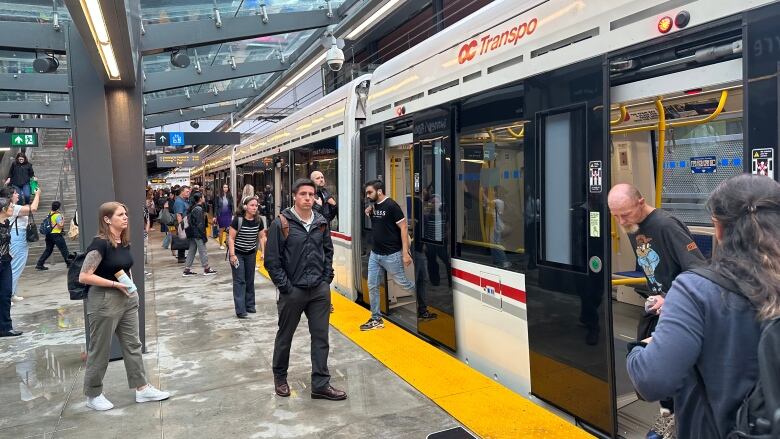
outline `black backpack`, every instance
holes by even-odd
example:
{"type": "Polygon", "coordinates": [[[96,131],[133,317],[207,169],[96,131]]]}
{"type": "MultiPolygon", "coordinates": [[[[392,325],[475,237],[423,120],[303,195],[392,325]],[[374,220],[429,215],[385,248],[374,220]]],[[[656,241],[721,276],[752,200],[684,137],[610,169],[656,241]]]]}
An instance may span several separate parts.
{"type": "Polygon", "coordinates": [[[53,231],[54,225],[52,221],[53,214],[49,214],[45,220],[40,224],[39,229],[40,234],[44,235],[45,236],[49,234],[53,231]]]}
{"type": "MultiPolygon", "coordinates": [[[[727,435],[727,439],[770,439],[780,437],[780,373],[780,317],[766,322],[763,326],[758,346],[758,356],[759,376],[755,385],[745,397],[737,412],[734,427],[727,435]]],[[[706,278],[732,293],[744,296],[734,282],[707,268],[695,268],[690,271],[706,278]]],[[[707,399],[710,420],[714,425],[714,415],[707,399]]],[[[700,386],[704,389],[703,379],[697,369],[697,377],[700,386]]]]}
{"type": "Polygon", "coordinates": [[[79,282],[79,277],[86,254],[85,252],[81,254],[77,254],[70,264],[67,274],[67,286],[71,301],[72,300],[83,300],[87,298],[88,293],[90,286],[79,282]]]}

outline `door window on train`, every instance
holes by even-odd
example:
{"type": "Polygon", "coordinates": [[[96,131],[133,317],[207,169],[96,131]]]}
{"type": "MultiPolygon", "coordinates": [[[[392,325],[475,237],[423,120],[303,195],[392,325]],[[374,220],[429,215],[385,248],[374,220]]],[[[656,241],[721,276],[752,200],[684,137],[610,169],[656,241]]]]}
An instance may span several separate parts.
{"type": "Polygon", "coordinates": [[[432,141],[422,141],[422,177],[416,172],[416,179],[423,178],[422,199],[423,204],[421,220],[422,224],[422,235],[425,240],[439,243],[443,242],[446,236],[445,226],[448,200],[449,196],[445,192],[445,182],[450,181],[443,175],[446,152],[441,139],[432,141]]]}
{"type": "Polygon", "coordinates": [[[459,158],[457,182],[458,199],[462,207],[457,210],[463,214],[458,220],[458,255],[465,259],[506,269],[520,269],[524,250],[524,177],[525,173],[524,156],[524,121],[515,121],[462,132],[459,139],[459,158]]]}
{"type": "Polygon", "coordinates": [[[541,172],[541,228],[540,258],[546,262],[573,268],[579,271],[586,271],[587,244],[586,213],[587,208],[586,197],[587,192],[585,174],[585,115],[584,107],[580,106],[574,108],[539,114],[537,120],[542,154],[539,168],[541,172]]]}
{"type": "MultiPolygon", "coordinates": [[[[338,202],[338,170],[337,166],[338,150],[338,138],[334,137],[313,144],[298,148],[293,151],[293,181],[300,178],[309,178],[312,172],[316,170],[322,172],[325,178],[327,191],[332,195],[334,199],[338,202]]],[[[331,224],[331,229],[338,232],[338,217],[336,217],[331,224]]]]}

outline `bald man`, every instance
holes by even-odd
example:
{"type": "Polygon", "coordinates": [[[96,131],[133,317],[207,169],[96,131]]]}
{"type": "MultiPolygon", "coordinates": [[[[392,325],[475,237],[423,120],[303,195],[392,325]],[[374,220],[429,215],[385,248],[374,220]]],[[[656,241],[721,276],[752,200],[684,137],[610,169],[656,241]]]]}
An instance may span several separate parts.
{"type": "Polygon", "coordinates": [[[332,195],[327,191],[325,178],[322,172],[318,171],[314,171],[310,174],[310,178],[317,186],[315,201],[312,208],[323,215],[330,224],[336,216],[338,211],[336,202],[332,195]]]}
{"type": "MultiPolygon", "coordinates": [[[[647,204],[643,196],[635,186],[628,184],[617,184],[608,193],[608,203],[611,213],[623,230],[627,233],[639,265],[644,273],[650,293],[649,299],[655,302],[648,312],[643,309],[637,331],[637,342],[650,337],[658,321],[666,293],[674,280],[679,274],[703,263],[705,259],[699,250],[685,224],[662,209],[657,209],[647,204]]],[[[668,430],[672,420],[673,405],[670,399],[661,402],[661,413],[647,437],[652,438],[660,437],[664,430],[668,430]]]]}

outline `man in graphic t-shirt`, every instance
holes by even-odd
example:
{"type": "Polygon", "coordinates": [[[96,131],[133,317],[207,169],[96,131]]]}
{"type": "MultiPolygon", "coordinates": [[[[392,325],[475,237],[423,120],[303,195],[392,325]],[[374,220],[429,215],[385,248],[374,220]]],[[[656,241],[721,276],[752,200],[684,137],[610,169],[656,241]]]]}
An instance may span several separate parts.
{"type": "Polygon", "coordinates": [[[365,194],[371,204],[364,212],[371,218],[373,245],[368,264],[368,282],[371,318],[359,328],[364,331],[376,329],[385,327],[381,318],[379,288],[380,270],[384,270],[388,276],[392,277],[400,287],[412,294],[416,292],[415,282],[407,278],[404,268],[413,262],[410,254],[407,221],[401,208],[395,201],[385,196],[383,182],[379,180],[372,180],[365,184],[365,194]]]}
{"type": "MultiPolygon", "coordinates": [[[[655,301],[649,311],[642,311],[637,333],[637,341],[650,337],[658,321],[665,297],[674,279],[680,274],[704,262],[704,258],[694,241],[688,229],[682,222],[665,211],[648,205],[637,188],[629,184],[618,184],[613,187],[608,196],[608,204],[611,212],[620,226],[626,231],[635,253],[638,265],[644,273],[650,293],[649,300],[655,301]]],[[[662,413],[648,436],[652,439],[652,433],[663,433],[672,421],[671,413],[673,407],[670,400],[661,401],[662,413]]]]}

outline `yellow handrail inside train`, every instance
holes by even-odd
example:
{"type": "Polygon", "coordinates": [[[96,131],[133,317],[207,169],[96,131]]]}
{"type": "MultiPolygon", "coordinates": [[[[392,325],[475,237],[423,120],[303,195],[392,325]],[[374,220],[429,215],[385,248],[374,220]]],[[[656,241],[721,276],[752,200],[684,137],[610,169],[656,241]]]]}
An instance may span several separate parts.
{"type": "Polygon", "coordinates": [[[524,137],[524,135],[525,125],[523,124],[519,133],[515,133],[511,126],[506,127],[507,132],[512,136],[515,138],[520,138],[524,137]]]}
{"type": "Polygon", "coordinates": [[[614,278],[613,276],[612,283],[613,286],[626,285],[645,285],[647,280],[643,277],[637,278],[614,278]]]}
{"type": "Polygon", "coordinates": [[[695,120],[691,120],[672,122],[667,123],[667,127],[672,128],[695,125],[698,125],[710,122],[719,116],[723,110],[725,106],[728,96],[728,90],[722,90],[718,105],[715,111],[709,115],[701,119],[695,120]]]}
{"type": "Polygon", "coordinates": [[[617,125],[621,123],[626,120],[625,119],[627,114],[627,107],[624,105],[620,105],[619,109],[620,113],[619,117],[616,119],[610,121],[610,125],[617,125]]]}
{"type": "Polygon", "coordinates": [[[654,207],[659,208],[661,207],[662,192],[663,186],[663,167],[665,155],[665,132],[666,128],[665,109],[663,105],[662,98],[658,97],[655,102],[656,109],[659,117],[658,124],[658,134],[657,138],[658,144],[658,155],[656,167],[655,184],[655,202],[654,207]]]}

